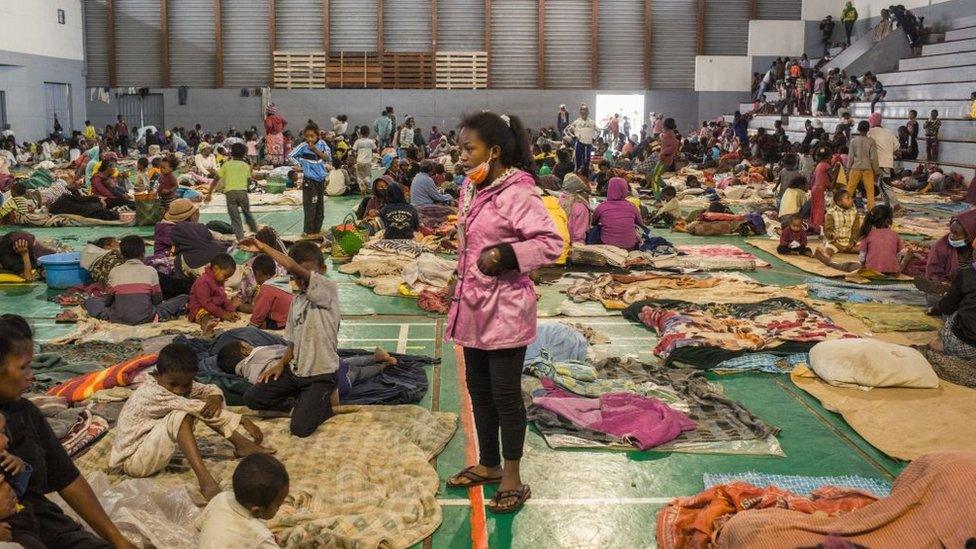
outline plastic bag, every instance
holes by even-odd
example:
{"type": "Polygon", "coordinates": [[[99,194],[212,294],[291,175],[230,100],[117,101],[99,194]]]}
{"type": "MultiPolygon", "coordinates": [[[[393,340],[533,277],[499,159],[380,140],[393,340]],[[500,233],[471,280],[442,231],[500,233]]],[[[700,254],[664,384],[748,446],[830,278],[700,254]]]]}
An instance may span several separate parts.
{"type": "MultiPolygon", "coordinates": [[[[88,475],[88,481],[107,514],[129,540],[141,547],[153,547],[157,549],[178,549],[197,546],[198,533],[195,524],[201,512],[191,498],[185,486],[167,487],[151,479],[138,479],[128,478],[114,485],[110,484],[108,476],[101,471],[88,475]]],[[[55,493],[49,498],[62,508],[66,514],[94,533],[88,525],[55,493]]]]}

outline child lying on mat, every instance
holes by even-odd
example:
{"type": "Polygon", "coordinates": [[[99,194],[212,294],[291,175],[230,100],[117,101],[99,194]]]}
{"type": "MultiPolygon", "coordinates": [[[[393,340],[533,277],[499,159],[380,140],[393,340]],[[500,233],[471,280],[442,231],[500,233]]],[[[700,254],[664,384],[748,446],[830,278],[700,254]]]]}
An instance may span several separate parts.
{"type": "Polygon", "coordinates": [[[893,221],[893,211],[887,204],[881,204],[873,208],[867,215],[860,232],[859,258],[857,262],[841,262],[832,259],[833,253],[823,248],[818,249],[817,257],[826,264],[840,270],[850,272],[866,269],[872,270],[882,274],[897,275],[901,273],[911,258],[911,253],[900,258],[900,253],[905,246],[898,234],[891,229],[893,221]]]}
{"type": "MultiPolygon", "coordinates": [[[[217,356],[217,365],[225,373],[242,377],[254,384],[258,384],[263,374],[277,364],[289,348],[285,345],[271,345],[254,347],[243,341],[234,341],[222,347],[217,356]]],[[[330,399],[333,405],[338,405],[341,397],[348,393],[349,389],[353,386],[373,378],[389,368],[396,366],[398,360],[382,348],[377,347],[372,355],[351,357],[341,359],[337,375],[337,386],[330,399]]]]}
{"type": "Polygon", "coordinates": [[[263,522],[274,518],[288,494],[290,487],[290,478],[284,465],[274,457],[266,454],[253,454],[243,459],[234,471],[232,479],[233,490],[220,493],[210,501],[197,520],[197,526],[200,531],[198,549],[270,549],[279,547],[276,538],[263,522]]]}
{"type": "Polygon", "coordinates": [[[196,352],[189,345],[173,343],[166,346],[159,353],[156,370],[132,395],[125,403],[119,417],[109,459],[109,467],[118,469],[132,477],[148,477],[165,469],[178,448],[182,452],[197,478],[201,492],[208,500],[220,493],[219,485],[204,465],[194,433],[194,423],[199,420],[234,444],[236,456],[243,457],[257,453],[271,453],[275,451],[261,445],[263,433],[252,421],[224,408],[222,393],[216,386],[201,384],[194,381],[198,365],[196,352]]]}

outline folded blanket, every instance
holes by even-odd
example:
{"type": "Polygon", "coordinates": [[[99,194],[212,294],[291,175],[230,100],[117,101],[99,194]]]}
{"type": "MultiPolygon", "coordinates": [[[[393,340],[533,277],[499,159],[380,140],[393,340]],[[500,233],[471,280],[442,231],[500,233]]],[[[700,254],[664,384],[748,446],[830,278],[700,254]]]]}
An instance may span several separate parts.
{"type": "Polygon", "coordinates": [[[46,394],[65,397],[69,402],[79,402],[86,399],[99,390],[129,386],[138,374],[156,363],[159,354],[147,354],[132,358],[105,369],[89,373],[69,380],[50,389],[46,394]]]}

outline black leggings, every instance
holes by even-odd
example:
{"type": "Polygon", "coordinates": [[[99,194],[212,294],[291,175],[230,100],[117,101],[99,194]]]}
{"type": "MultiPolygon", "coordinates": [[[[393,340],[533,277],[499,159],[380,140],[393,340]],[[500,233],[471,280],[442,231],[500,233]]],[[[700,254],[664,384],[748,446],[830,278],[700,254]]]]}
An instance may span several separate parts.
{"type": "Polygon", "coordinates": [[[499,452],[499,428],[501,431],[501,444],[505,460],[519,460],[522,456],[527,423],[525,409],[521,393],[521,376],[526,347],[488,351],[464,347],[467,389],[471,398],[480,451],[480,464],[486,467],[498,467],[501,463],[499,452]]]}

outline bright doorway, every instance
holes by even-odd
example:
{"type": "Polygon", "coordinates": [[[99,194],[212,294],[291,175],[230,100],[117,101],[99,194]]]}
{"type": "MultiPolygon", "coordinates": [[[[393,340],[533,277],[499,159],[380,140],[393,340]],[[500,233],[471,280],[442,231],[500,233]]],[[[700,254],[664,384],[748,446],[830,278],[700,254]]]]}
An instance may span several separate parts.
{"type": "Polygon", "coordinates": [[[605,127],[614,114],[619,114],[621,119],[620,126],[622,132],[629,121],[630,135],[639,134],[644,118],[644,95],[640,94],[627,95],[607,94],[597,94],[596,102],[595,120],[600,128],[605,127]]]}

